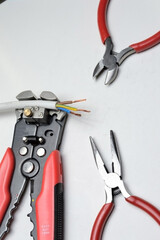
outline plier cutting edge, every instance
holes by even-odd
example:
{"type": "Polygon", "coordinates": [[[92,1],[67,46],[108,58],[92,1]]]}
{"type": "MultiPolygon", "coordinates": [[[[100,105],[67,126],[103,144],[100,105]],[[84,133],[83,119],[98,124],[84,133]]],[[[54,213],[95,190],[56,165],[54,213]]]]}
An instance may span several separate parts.
{"type": "Polygon", "coordinates": [[[118,149],[118,148],[115,137],[113,131],[110,131],[111,150],[112,156],[112,173],[109,173],[104,163],[97,147],[92,137],[90,137],[91,144],[96,164],[101,176],[105,183],[105,190],[107,198],[106,202],[100,211],[97,217],[93,226],[93,227],[90,240],[100,240],[102,237],[103,230],[106,223],[114,207],[113,198],[113,196],[122,193],[126,201],[141,209],[151,216],[160,226],[160,211],[152,205],[144,200],[138,197],[130,195],[126,189],[122,177],[122,170],[120,162],[120,155],[118,149]]]}
{"type": "Polygon", "coordinates": [[[99,30],[102,42],[106,46],[106,50],[102,60],[99,62],[94,70],[93,74],[93,78],[97,78],[102,72],[103,70],[107,70],[107,73],[105,81],[105,85],[110,84],[115,80],[118,74],[119,67],[126,58],[135,53],[139,53],[148,49],[160,43],[160,31],[156,33],[156,34],[145,40],[141,42],[133,44],[126,48],[121,51],[121,52],[117,53],[113,51],[113,45],[112,41],[106,22],[106,11],[108,7],[110,0],[100,0],[98,11],[98,22],[99,30]]]}

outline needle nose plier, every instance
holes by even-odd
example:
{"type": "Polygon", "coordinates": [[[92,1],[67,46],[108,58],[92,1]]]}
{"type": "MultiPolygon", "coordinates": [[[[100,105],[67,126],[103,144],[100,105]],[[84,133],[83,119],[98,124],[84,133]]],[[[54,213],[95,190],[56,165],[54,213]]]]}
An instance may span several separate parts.
{"type": "Polygon", "coordinates": [[[98,215],[95,221],[92,231],[90,240],[99,240],[101,239],[103,230],[106,223],[113,209],[114,205],[113,200],[113,196],[122,193],[126,201],[132,204],[141,209],[147,213],[160,225],[160,211],[154,207],[154,206],[140,198],[135,196],[130,195],[126,189],[122,177],[122,171],[120,162],[121,162],[117,144],[116,141],[113,131],[111,131],[110,134],[111,147],[112,157],[112,171],[110,174],[106,167],[102,159],[98,149],[92,137],[90,137],[91,144],[96,164],[101,176],[105,183],[105,190],[107,198],[105,205],[103,206],[98,215]]]}
{"type": "Polygon", "coordinates": [[[105,81],[105,85],[110,84],[115,80],[118,74],[119,67],[126,58],[131,55],[135,53],[139,53],[148,49],[160,43],[160,31],[151,37],[141,42],[134,44],[133,44],[128,47],[124,49],[119,53],[117,53],[113,51],[113,45],[111,37],[107,27],[106,20],[106,11],[108,7],[110,0],[100,0],[98,11],[98,22],[99,30],[102,42],[106,46],[106,50],[102,60],[98,63],[94,71],[93,76],[95,78],[96,78],[100,75],[103,70],[107,70],[107,73],[105,81]]]}

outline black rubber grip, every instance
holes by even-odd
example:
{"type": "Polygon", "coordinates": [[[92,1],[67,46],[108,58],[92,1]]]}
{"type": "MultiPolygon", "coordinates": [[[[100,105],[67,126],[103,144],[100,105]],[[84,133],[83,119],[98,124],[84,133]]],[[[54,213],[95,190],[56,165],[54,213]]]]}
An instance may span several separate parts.
{"type": "Polygon", "coordinates": [[[54,196],[55,202],[55,214],[54,212],[55,219],[54,217],[55,221],[54,238],[54,240],[63,240],[64,236],[64,204],[63,187],[63,183],[60,183],[55,186],[54,194],[56,195],[54,195],[55,197],[54,196]]]}

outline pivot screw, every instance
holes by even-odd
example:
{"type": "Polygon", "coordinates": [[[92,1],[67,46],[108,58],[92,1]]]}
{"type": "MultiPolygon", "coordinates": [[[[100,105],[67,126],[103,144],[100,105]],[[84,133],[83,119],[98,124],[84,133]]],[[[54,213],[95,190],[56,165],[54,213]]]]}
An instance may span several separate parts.
{"type": "Polygon", "coordinates": [[[24,111],[24,115],[27,117],[31,117],[33,114],[32,110],[28,108],[27,107],[24,111]]]}
{"type": "Polygon", "coordinates": [[[32,172],[34,169],[34,164],[32,162],[28,161],[29,162],[25,162],[23,166],[23,171],[28,174],[32,172]]]}
{"type": "Polygon", "coordinates": [[[28,138],[27,137],[23,137],[23,142],[26,143],[28,142],[28,138]]]}
{"type": "Polygon", "coordinates": [[[44,142],[44,138],[43,137],[39,137],[39,139],[38,139],[40,144],[43,144],[44,142]]]}
{"type": "Polygon", "coordinates": [[[39,109],[39,107],[36,106],[35,109],[37,112],[39,109]]]}
{"type": "Polygon", "coordinates": [[[40,157],[41,157],[45,156],[46,152],[47,151],[43,148],[39,148],[37,151],[37,155],[40,157]]]}
{"type": "Polygon", "coordinates": [[[42,119],[44,115],[41,111],[39,114],[40,119],[41,117],[42,119]]]}
{"type": "Polygon", "coordinates": [[[28,152],[28,148],[26,147],[21,147],[19,151],[19,152],[21,156],[25,156],[28,152]]]}

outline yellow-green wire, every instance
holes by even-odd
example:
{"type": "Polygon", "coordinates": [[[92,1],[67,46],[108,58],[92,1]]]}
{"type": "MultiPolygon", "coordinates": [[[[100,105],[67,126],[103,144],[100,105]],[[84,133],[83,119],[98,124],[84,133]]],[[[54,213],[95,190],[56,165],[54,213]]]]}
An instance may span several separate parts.
{"type": "Polygon", "coordinates": [[[56,107],[59,108],[63,108],[73,111],[77,111],[79,109],[76,108],[64,105],[56,104],[56,107]]]}

